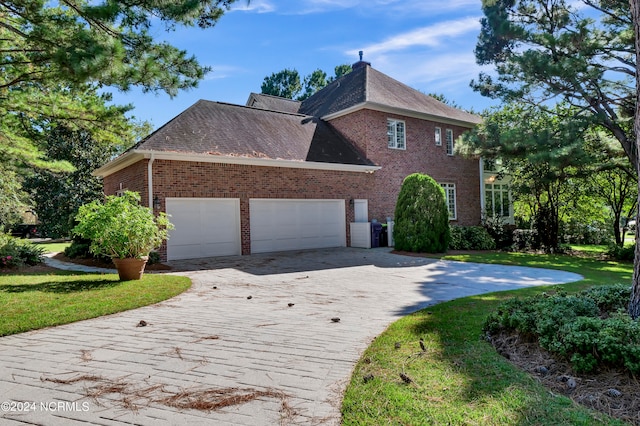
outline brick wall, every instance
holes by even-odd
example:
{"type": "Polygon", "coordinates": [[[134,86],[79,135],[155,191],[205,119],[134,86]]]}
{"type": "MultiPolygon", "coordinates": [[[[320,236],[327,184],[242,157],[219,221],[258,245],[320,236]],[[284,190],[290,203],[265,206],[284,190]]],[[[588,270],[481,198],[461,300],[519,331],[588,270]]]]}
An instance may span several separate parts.
{"type": "MultiPolygon", "coordinates": [[[[368,173],[329,171],[210,163],[155,160],[153,164],[153,190],[161,202],[161,211],[165,211],[165,197],[202,198],[240,198],[242,254],[250,254],[250,231],[249,198],[327,199],[345,199],[347,245],[350,244],[348,227],[354,216],[353,207],[349,203],[350,198],[368,198],[368,189],[372,184],[373,175],[368,173]]],[[[115,193],[122,181],[125,187],[134,187],[136,178],[140,180],[139,170],[143,170],[146,178],[146,161],[143,161],[105,178],[105,192],[115,193]]],[[[166,246],[160,249],[161,258],[166,259],[166,246]]]]}
{"type": "Polygon", "coordinates": [[[481,218],[480,195],[480,176],[478,160],[465,159],[457,155],[449,156],[446,151],[445,129],[453,129],[454,140],[468,129],[461,127],[365,109],[333,120],[329,123],[362,150],[370,160],[383,167],[373,175],[375,190],[368,195],[370,219],[385,220],[387,216],[393,216],[396,201],[402,182],[407,175],[418,172],[428,174],[440,183],[454,183],[456,187],[457,219],[451,224],[468,225],[479,225],[481,218]],[[387,118],[405,120],[406,144],[405,150],[387,148],[387,118]],[[436,146],[434,136],[436,127],[440,127],[442,132],[442,146],[436,146]]]}
{"type": "Polygon", "coordinates": [[[114,174],[108,176],[103,179],[103,183],[104,193],[107,195],[115,195],[119,189],[128,190],[140,193],[142,205],[147,206],[148,202],[147,168],[148,160],[142,160],[125,168],[114,174]]]}

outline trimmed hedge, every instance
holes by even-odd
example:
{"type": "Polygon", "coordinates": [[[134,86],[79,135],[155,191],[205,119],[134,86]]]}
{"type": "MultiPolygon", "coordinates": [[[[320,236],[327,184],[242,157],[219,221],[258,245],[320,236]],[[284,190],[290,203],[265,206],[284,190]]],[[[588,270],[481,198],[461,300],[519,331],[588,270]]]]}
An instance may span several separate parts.
{"type": "Polygon", "coordinates": [[[450,237],[449,217],[444,190],[433,178],[423,174],[416,173],[405,177],[397,201],[395,212],[394,238],[396,250],[403,250],[413,252],[441,253],[446,251],[449,243],[450,237]]]}

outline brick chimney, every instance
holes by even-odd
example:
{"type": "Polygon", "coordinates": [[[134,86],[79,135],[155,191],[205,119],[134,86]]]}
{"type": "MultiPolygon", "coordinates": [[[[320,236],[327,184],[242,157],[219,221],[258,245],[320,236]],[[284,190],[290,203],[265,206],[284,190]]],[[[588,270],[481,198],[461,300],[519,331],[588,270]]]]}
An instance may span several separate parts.
{"type": "Polygon", "coordinates": [[[363,61],[363,51],[359,51],[359,54],[360,60],[352,65],[352,70],[356,70],[356,69],[368,66],[372,66],[370,62],[363,61]]]}

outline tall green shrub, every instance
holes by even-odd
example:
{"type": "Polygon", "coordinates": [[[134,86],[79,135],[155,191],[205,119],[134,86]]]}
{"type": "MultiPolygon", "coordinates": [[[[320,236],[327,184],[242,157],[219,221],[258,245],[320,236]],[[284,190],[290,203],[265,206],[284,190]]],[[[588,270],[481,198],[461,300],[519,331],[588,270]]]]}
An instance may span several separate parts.
{"type": "Polygon", "coordinates": [[[402,185],[396,205],[394,233],[395,249],[414,252],[441,253],[447,250],[450,238],[449,216],[444,189],[432,178],[424,174],[415,173],[406,177],[402,185]]]}

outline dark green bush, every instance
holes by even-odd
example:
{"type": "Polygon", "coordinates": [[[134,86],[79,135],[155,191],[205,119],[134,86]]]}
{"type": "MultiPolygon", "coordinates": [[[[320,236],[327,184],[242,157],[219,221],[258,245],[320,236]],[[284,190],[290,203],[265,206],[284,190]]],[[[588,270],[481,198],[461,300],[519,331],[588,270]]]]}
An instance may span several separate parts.
{"type": "Polygon", "coordinates": [[[101,260],[106,262],[110,262],[111,258],[104,256],[97,256],[90,252],[90,248],[91,240],[85,239],[78,237],[74,237],[74,238],[69,246],[65,248],[64,255],[72,259],[96,259],[101,260]]]}
{"type": "Polygon", "coordinates": [[[492,250],[496,248],[496,243],[486,229],[480,226],[451,226],[451,237],[449,245],[449,249],[454,250],[492,250]]]}
{"type": "Polygon", "coordinates": [[[35,265],[42,262],[43,260],[44,249],[40,246],[34,244],[27,240],[23,240],[4,233],[0,233],[0,268],[9,268],[24,265],[35,265]]]}
{"type": "Polygon", "coordinates": [[[149,265],[157,264],[161,262],[160,254],[156,251],[152,251],[149,253],[147,265],[148,264],[149,265]]]}
{"type": "Polygon", "coordinates": [[[541,347],[569,361],[576,372],[592,372],[601,367],[611,367],[625,369],[634,375],[640,373],[640,323],[632,320],[626,312],[631,290],[629,285],[617,285],[595,287],[571,296],[561,293],[550,295],[545,294],[524,299],[511,299],[500,305],[486,320],[483,328],[486,333],[493,334],[501,332],[516,332],[530,339],[537,339],[541,347]]]}
{"type": "Polygon", "coordinates": [[[616,260],[623,261],[633,261],[635,253],[635,245],[627,245],[622,247],[612,243],[609,245],[607,253],[608,256],[616,260]]]}
{"type": "Polygon", "coordinates": [[[396,249],[414,252],[440,253],[446,251],[450,238],[449,215],[444,190],[437,182],[427,175],[415,173],[406,177],[401,188],[398,198],[395,211],[394,241],[396,249]]]}

